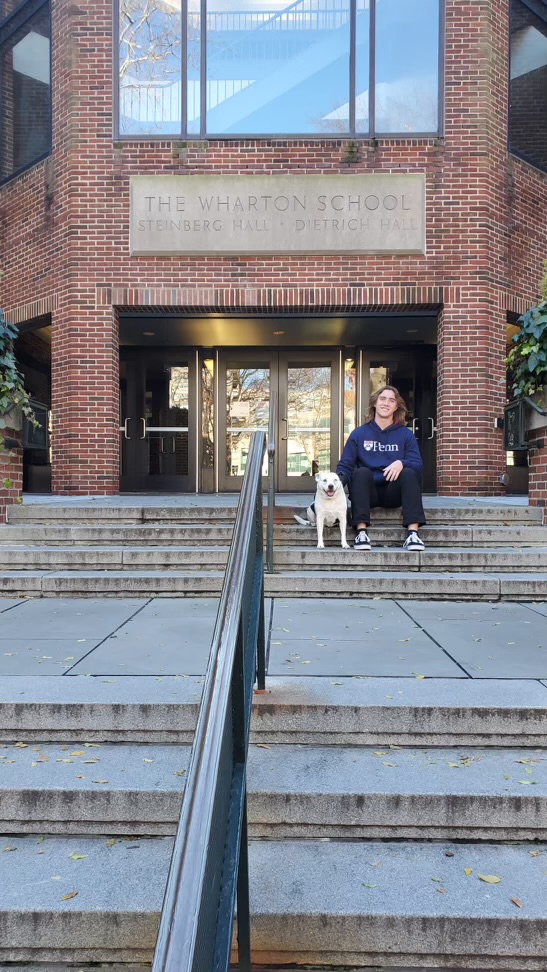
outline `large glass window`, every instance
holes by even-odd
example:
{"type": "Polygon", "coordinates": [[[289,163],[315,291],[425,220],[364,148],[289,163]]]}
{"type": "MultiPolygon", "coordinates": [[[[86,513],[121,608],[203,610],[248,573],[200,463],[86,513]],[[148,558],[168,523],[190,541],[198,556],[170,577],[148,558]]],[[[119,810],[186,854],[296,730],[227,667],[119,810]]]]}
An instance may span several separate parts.
{"type": "Polygon", "coordinates": [[[438,126],[439,82],[439,31],[438,0],[377,0],[376,6],[374,111],[376,131],[380,133],[396,133],[435,132],[438,126]]]}
{"type": "Polygon", "coordinates": [[[540,0],[512,0],[511,5],[510,109],[509,118],[509,148],[539,168],[547,169],[547,5],[540,0]]]}
{"type": "Polygon", "coordinates": [[[0,181],[6,180],[47,155],[51,150],[50,24],[49,2],[32,2],[16,5],[5,0],[0,7],[0,78],[0,181]]]}
{"type": "Polygon", "coordinates": [[[289,135],[329,135],[436,134],[439,130],[439,90],[440,0],[237,0],[119,0],[119,136],[160,136],[231,137],[289,135]]]}

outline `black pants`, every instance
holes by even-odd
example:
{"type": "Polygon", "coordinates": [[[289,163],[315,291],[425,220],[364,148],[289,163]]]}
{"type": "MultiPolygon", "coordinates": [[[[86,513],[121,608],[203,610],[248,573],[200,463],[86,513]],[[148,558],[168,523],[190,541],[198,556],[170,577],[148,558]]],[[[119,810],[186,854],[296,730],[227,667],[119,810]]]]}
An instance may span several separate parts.
{"type": "Polygon", "coordinates": [[[370,524],[370,507],[396,508],[402,506],[402,519],[405,527],[412,523],[426,524],[422,501],[420,475],[414,470],[405,466],[396,481],[380,483],[374,482],[372,470],[366,467],[357,467],[353,473],[349,485],[351,504],[352,521],[354,528],[360,523],[370,524]]]}

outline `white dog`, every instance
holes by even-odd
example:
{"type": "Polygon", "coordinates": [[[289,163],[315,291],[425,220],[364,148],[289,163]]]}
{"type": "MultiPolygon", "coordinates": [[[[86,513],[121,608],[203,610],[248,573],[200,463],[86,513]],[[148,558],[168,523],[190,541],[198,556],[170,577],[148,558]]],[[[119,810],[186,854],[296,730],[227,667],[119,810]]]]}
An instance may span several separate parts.
{"type": "Polygon", "coordinates": [[[340,527],[341,539],[341,546],[345,549],[349,548],[346,538],[347,520],[347,501],[343,486],[337,474],[332,472],[317,473],[315,477],[317,488],[314,501],[306,510],[307,520],[295,515],[295,519],[302,525],[317,525],[317,548],[324,548],[323,533],[324,526],[332,527],[338,523],[340,527]]]}

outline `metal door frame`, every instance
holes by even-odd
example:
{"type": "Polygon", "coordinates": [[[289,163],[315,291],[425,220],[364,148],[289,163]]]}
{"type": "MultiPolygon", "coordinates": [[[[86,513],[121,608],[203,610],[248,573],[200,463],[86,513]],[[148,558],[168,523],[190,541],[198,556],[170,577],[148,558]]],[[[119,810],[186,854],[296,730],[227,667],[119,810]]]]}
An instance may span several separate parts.
{"type": "Polygon", "coordinates": [[[357,352],[358,363],[357,382],[357,415],[359,424],[366,422],[370,395],[370,364],[372,359],[406,360],[412,362],[416,413],[409,424],[418,439],[424,462],[424,492],[436,493],[436,443],[437,421],[437,400],[431,386],[425,389],[424,369],[437,360],[437,345],[424,345],[423,347],[395,348],[359,348],[357,352]]]}
{"type": "Polygon", "coordinates": [[[332,464],[336,465],[342,448],[343,428],[343,412],[341,396],[343,385],[340,374],[343,367],[343,350],[339,347],[331,349],[327,348],[286,350],[258,348],[254,350],[233,348],[217,350],[217,395],[215,449],[217,470],[216,481],[218,491],[236,491],[241,487],[242,477],[228,476],[225,471],[225,445],[227,432],[225,400],[225,373],[228,366],[238,367],[245,364],[268,367],[270,371],[270,389],[277,389],[279,396],[279,410],[278,443],[276,459],[276,489],[281,492],[298,492],[309,493],[315,490],[315,482],[311,475],[288,477],[286,473],[287,463],[286,428],[287,370],[291,362],[310,367],[330,364],[332,371],[331,421],[331,446],[332,464]]]}
{"type": "Polygon", "coordinates": [[[120,358],[125,361],[127,369],[126,405],[127,415],[121,415],[120,432],[127,444],[126,467],[120,478],[121,492],[199,492],[198,472],[199,436],[201,414],[198,377],[199,353],[196,348],[120,349],[120,358]],[[143,444],[146,440],[146,417],[145,412],[146,366],[151,362],[160,362],[167,366],[188,365],[188,475],[176,475],[152,476],[142,471],[146,459],[143,444]]]}

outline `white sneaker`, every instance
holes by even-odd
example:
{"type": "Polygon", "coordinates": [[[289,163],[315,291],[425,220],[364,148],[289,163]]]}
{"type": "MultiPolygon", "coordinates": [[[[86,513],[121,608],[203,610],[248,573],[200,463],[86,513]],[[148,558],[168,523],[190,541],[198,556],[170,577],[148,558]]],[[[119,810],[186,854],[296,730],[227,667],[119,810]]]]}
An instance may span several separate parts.
{"type": "Polygon", "coordinates": [[[422,551],[425,549],[425,545],[419,535],[416,531],[409,532],[407,537],[403,544],[403,549],[410,551],[422,551]]]}
{"type": "Polygon", "coordinates": [[[353,545],[355,549],[370,550],[371,548],[371,543],[367,532],[363,529],[358,532],[355,538],[353,545]]]}

